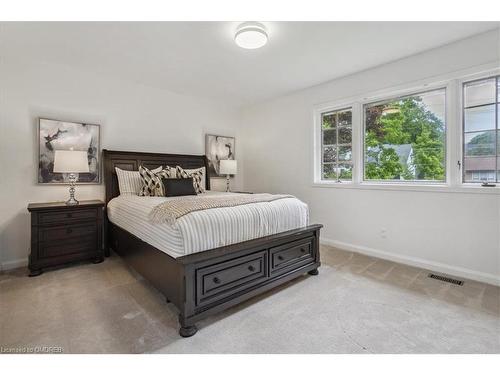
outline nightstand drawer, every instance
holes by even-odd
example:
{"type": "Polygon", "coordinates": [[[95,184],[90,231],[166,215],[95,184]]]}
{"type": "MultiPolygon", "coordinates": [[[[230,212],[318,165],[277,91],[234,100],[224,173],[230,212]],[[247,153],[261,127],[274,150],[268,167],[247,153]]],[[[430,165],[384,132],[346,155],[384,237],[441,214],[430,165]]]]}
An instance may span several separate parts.
{"type": "Polygon", "coordinates": [[[76,238],[71,240],[66,240],[47,242],[39,244],[39,256],[42,260],[44,258],[65,256],[67,255],[86,253],[94,253],[99,251],[98,247],[97,234],[81,239],[76,238]]]}
{"type": "Polygon", "coordinates": [[[39,241],[48,241],[65,239],[69,239],[77,237],[87,237],[96,235],[97,231],[97,226],[95,222],[89,222],[91,223],[70,224],[63,226],[59,226],[41,227],[39,230],[39,241]]]}
{"type": "Polygon", "coordinates": [[[90,209],[70,209],[62,211],[54,212],[45,212],[39,213],[38,218],[40,224],[50,224],[59,222],[64,223],[81,220],[89,220],[96,219],[98,214],[97,209],[94,208],[90,209]]]}

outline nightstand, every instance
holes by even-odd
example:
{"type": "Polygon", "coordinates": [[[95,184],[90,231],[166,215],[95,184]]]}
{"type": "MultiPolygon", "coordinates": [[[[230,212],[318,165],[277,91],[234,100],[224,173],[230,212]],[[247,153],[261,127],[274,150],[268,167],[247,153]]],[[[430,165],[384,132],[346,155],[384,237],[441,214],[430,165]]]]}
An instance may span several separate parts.
{"type": "Polygon", "coordinates": [[[31,250],[29,261],[30,276],[38,276],[46,268],[71,262],[85,260],[91,260],[95,263],[102,262],[104,258],[103,245],[103,226],[104,202],[97,200],[82,201],[77,205],[69,206],[63,202],[41,203],[32,203],[28,205],[28,210],[31,214],[31,250]]]}

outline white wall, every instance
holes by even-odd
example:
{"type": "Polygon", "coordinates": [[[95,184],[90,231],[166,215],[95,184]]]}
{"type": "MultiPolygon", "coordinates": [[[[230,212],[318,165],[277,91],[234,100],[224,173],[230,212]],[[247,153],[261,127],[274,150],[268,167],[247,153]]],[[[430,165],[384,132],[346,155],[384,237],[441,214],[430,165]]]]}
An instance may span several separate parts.
{"type": "MultiPolygon", "coordinates": [[[[497,196],[476,194],[318,188],[312,186],[313,107],[317,104],[349,97],[499,61],[499,33],[488,33],[473,38],[266,102],[237,113],[222,104],[202,99],[178,95],[170,92],[57,66],[17,61],[0,61],[0,261],[5,268],[25,264],[29,246],[29,218],[26,208],[28,202],[63,200],[67,194],[66,186],[45,186],[36,184],[37,145],[36,140],[37,117],[45,117],[101,124],[101,147],[111,149],[200,154],[204,152],[204,133],[210,132],[237,136],[237,155],[240,169],[246,176],[244,182],[240,172],[235,186],[248,190],[293,193],[310,205],[312,221],[325,224],[322,238],[338,246],[496,283],[500,278],[500,200],[497,196]],[[381,238],[379,231],[386,228],[387,238],[381,238]]],[[[103,198],[103,185],[77,187],[78,199],[103,198]]]]}
{"type": "MultiPolygon", "coordinates": [[[[29,250],[29,217],[26,209],[28,202],[40,202],[66,199],[68,186],[49,186],[36,184],[37,147],[37,118],[41,117],[101,124],[101,148],[111,149],[196,154],[204,154],[204,133],[236,135],[237,119],[233,110],[221,104],[208,100],[183,96],[170,92],[74,70],[60,66],[1,60],[0,66],[0,263],[6,268],[25,264],[29,250]]],[[[77,199],[96,199],[104,197],[104,185],[77,186],[77,199]]],[[[225,180],[211,180],[217,190],[225,187],[225,180]]]]}
{"type": "MultiPolygon", "coordinates": [[[[500,63],[499,32],[490,32],[481,35],[340,79],[242,110],[241,137],[244,141],[245,189],[295,194],[310,205],[312,222],[323,223],[322,237],[325,242],[343,248],[422,266],[435,270],[500,284],[500,195],[409,191],[366,190],[312,186],[313,130],[313,107],[318,104],[370,93],[382,89],[440,76],[470,68],[500,63]],[[386,239],[381,236],[381,229],[386,229],[386,239]]],[[[447,126],[460,126],[457,122],[447,126]]]]}

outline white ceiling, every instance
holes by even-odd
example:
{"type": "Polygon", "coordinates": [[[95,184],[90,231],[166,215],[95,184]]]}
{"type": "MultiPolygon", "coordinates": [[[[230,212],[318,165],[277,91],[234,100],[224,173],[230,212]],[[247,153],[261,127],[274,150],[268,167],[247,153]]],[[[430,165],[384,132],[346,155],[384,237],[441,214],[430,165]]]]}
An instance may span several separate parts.
{"type": "Polygon", "coordinates": [[[263,22],[268,28],[270,39],[266,46],[257,50],[247,50],[237,47],[233,41],[233,35],[238,22],[190,22],[48,23],[1,23],[0,55],[9,57],[67,65],[92,72],[114,76],[188,95],[207,97],[223,100],[235,105],[245,105],[311,86],[404,57],[498,27],[498,23],[488,22],[263,22]]]}

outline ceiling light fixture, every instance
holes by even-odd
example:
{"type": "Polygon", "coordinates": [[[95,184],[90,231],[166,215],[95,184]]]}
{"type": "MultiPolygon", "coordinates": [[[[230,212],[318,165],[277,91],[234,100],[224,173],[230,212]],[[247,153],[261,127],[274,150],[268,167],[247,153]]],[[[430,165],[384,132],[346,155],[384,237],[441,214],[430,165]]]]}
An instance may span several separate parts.
{"type": "Polygon", "coordinates": [[[236,31],[234,38],[235,42],[239,47],[247,49],[256,49],[261,47],[265,45],[268,40],[268,35],[265,26],[257,22],[246,22],[239,25],[236,31]]]}

